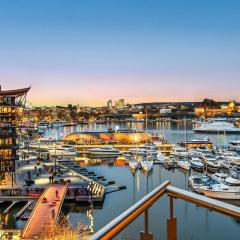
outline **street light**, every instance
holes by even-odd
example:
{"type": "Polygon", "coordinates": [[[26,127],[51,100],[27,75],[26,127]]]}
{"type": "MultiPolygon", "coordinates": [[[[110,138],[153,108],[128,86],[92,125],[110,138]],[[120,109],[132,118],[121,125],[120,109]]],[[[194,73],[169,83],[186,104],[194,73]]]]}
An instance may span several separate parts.
{"type": "Polygon", "coordinates": [[[55,144],[55,151],[54,166],[54,175],[56,175],[57,171],[56,172],[57,166],[57,131],[55,131],[55,136],[54,140],[55,144]]]}
{"type": "Polygon", "coordinates": [[[94,232],[94,218],[93,203],[93,184],[91,180],[90,183],[90,187],[89,185],[90,195],[89,199],[90,203],[90,208],[87,212],[87,214],[90,219],[90,233],[93,234],[94,232]]]}

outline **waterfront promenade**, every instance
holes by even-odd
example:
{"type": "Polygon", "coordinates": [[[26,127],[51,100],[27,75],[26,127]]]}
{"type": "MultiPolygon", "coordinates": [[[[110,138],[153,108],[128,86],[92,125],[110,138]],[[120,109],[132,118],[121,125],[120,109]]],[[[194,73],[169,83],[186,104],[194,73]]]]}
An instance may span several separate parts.
{"type": "Polygon", "coordinates": [[[32,239],[36,236],[44,236],[42,235],[50,236],[53,234],[58,221],[59,215],[67,190],[68,186],[65,184],[50,184],[41,196],[36,204],[34,209],[31,214],[24,228],[22,235],[22,239],[32,239]]]}

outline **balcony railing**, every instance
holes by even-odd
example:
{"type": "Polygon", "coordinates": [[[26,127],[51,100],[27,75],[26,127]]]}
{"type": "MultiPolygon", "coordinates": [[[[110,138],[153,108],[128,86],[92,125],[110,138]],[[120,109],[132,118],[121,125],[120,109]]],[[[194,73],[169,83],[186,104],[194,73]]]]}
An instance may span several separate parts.
{"type": "Polygon", "coordinates": [[[166,181],[160,185],[132,206],[93,235],[91,239],[94,240],[109,240],[113,238],[118,234],[132,222],[140,215],[144,212],[144,231],[140,233],[140,240],[153,240],[153,235],[149,233],[148,224],[148,209],[160,198],[165,194],[169,195],[170,216],[167,220],[167,240],[177,240],[177,220],[174,216],[174,198],[182,199],[183,200],[224,214],[232,217],[240,219],[240,207],[229,204],[194,193],[171,186],[171,181],[166,181]]]}

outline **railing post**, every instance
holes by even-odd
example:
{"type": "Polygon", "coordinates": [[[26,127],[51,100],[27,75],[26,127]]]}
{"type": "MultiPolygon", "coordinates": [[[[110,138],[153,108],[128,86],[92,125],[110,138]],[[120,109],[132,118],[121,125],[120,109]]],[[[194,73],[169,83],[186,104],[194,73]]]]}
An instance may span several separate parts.
{"type": "Polygon", "coordinates": [[[170,217],[167,221],[167,239],[170,240],[176,240],[177,238],[177,220],[174,216],[174,205],[173,200],[174,200],[172,196],[170,196],[170,217]]]}
{"type": "Polygon", "coordinates": [[[146,209],[144,213],[144,231],[141,231],[140,234],[140,240],[153,240],[153,234],[151,233],[149,233],[148,224],[148,209],[146,209]]]}

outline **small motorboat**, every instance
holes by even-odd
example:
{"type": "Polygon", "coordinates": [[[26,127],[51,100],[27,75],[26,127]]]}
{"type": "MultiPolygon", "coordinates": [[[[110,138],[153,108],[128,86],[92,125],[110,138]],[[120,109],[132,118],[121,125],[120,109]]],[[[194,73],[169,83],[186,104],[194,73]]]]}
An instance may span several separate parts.
{"type": "Polygon", "coordinates": [[[206,155],[205,161],[206,171],[212,172],[216,172],[220,169],[221,165],[219,161],[213,156],[212,155],[208,155],[207,157],[206,155]]]}
{"type": "Polygon", "coordinates": [[[170,154],[174,156],[181,157],[187,157],[189,154],[188,150],[186,148],[182,147],[175,147],[171,153],[170,154]]]}
{"type": "Polygon", "coordinates": [[[139,167],[139,163],[136,161],[133,160],[129,161],[129,167],[133,170],[137,170],[139,167]]]}
{"type": "Polygon", "coordinates": [[[190,160],[191,168],[194,169],[195,171],[202,172],[203,172],[204,166],[204,165],[200,159],[198,158],[192,158],[191,162],[190,160]]]}
{"type": "Polygon", "coordinates": [[[207,188],[202,189],[202,191],[205,196],[220,199],[239,200],[240,200],[240,166],[236,166],[230,172],[230,176],[229,176],[225,178],[225,174],[224,177],[225,179],[220,183],[218,183],[211,185],[207,188]]]}
{"type": "Polygon", "coordinates": [[[168,169],[172,169],[174,166],[175,162],[175,158],[173,156],[169,156],[169,158],[166,158],[159,162],[164,166],[164,168],[168,169]]]}
{"type": "Polygon", "coordinates": [[[166,159],[165,158],[163,154],[161,153],[163,152],[158,151],[156,158],[157,161],[162,162],[166,159]]]}
{"type": "Polygon", "coordinates": [[[92,148],[88,150],[88,154],[91,156],[107,158],[107,157],[114,158],[112,157],[117,157],[121,155],[120,151],[116,149],[112,146],[104,146],[106,147],[96,148],[92,148]]]}
{"type": "Polygon", "coordinates": [[[212,185],[217,184],[218,182],[211,178],[205,175],[201,176],[197,175],[193,175],[189,177],[189,185],[193,191],[194,191],[201,194],[203,193],[203,189],[207,189],[212,185]]]}
{"type": "Polygon", "coordinates": [[[190,170],[191,165],[186,159],[182,159],[177,162],[179,167],[185,170],[190,170]]]}
{"type": "Polygon", "coordinates": [[[229,178],[229,174],[225,173],[215,173],[211,175],[211,178],[215,180],[219,183],[223,183],[228,176],[229,178]]]}
{"type": "Polygon", "coordinates": [[[213,198],[222,199],[236,200],[240,200],[240,187],[238,186],[228,186],[223,183],[221,184],[216,184],[210,187],[211,188],[203,189],[202,191],[205,196],[213,198]]]}
{"type": "Polygon", "coordinates": [[[152,161],[144,160],[146,161],[141,161],[140,165],[141,163],[141,167],[144,171],[148,172],[152,170],[153,168],[153,162],[152,161]]]}

